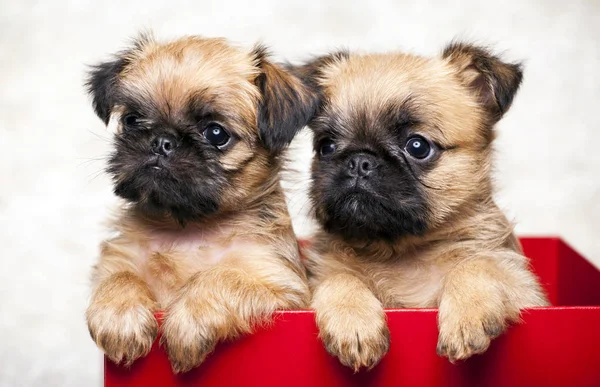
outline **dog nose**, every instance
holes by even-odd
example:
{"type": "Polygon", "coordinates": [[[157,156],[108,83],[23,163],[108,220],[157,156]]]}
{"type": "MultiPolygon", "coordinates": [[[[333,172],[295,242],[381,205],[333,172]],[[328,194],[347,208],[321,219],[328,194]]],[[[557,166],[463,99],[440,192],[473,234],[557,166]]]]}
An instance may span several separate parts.
{"type": "Polygon", "coordinates": [[[379,164],[374,156],[369,154],[363,153],[353,155],[349,158],[348,163],[348,171],[351,177],[365,177],[371,175],[375,171],[379,164]]]}
{"type": "Polygon", "coordinates": [[[153,152],[158,155],[169,156],[174,150],[177,146],[177,142],[175,138],[171,136],[167,135],[162,135],[157,137],[152,141],[151,146],[153,152]]]}

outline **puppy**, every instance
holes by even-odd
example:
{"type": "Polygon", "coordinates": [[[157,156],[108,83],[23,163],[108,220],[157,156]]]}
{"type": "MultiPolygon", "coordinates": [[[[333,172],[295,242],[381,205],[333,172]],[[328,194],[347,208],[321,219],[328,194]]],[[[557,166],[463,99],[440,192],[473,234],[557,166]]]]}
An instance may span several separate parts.
{"type": "Polygon", "coordinates": [[[440,57],[428,58],[398,53],[360,55],[341,52],[319,58],[294,70],[320,97],[320,105],[310,125],[314,133],[314,156],[310,196],[320,228],[307,252],[309,276],[320,334],[328,351],[354,370],[375,366],[388,350],[390,339],[383,308],[439,308],[439,328],[438,353],[453,361],[486,351],[492,339],[502,333],[509,322],[517,322],[521,309],[548,304],[537,279],[531,272],[510,224],[494,202],[491,178],[493,126],[509,108],[522,80],[521,66],[504,62],[486,50],[466,44],[455,43],[447,46],[440,57]]]}
{"type": "Polygon", "coordinates": [[[200,364],[217,342],[250,332],[253,326],[266,321],[275,310],[307,307],[309,300],[309,290],[278,176],[282,152],[297,131],[305,125],[315,106],[314,99],[300,80],[271,62],[261,45],[249,51],[231,46],[223,39],[188,37],[163,44],[143,35],[129,48],[91,70],[87,84],[97,114],[115,134],[114,147],[107,169],[114,182],[114,192],[125,201],[114,224],[115,236],[102,244],[99,261],[93,270],[93,293],[86,317],[92,338],[111,360],[128,364],[148,353],[159,331],[153,312],[165,310],[161,341],[166,347],[174,372],[185,372],[200,364]]]}

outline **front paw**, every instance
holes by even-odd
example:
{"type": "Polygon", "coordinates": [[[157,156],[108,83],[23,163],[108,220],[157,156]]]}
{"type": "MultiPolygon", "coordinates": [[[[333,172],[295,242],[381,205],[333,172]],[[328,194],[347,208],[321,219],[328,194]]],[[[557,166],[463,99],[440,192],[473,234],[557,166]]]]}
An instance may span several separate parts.
{"type": "Polygon", "coordinates": [[[319,319],[318,323],[321,337],[327,351],[332,355],[337,357],[343,365],[351,368],[356,372],[361,368],[371,369],[378,363],[389,350],[390,340],[389,330],[383,312],[362,314],[358,311],[346,310],[333,311],[325,317],[319,319]]]}
{"type": "Polygon", "coordinates": [[[437,349],[438,355],[447,357],[451,362],[466,359],[475,354],[480,354],[486,351],[490,344],[491,340],[499,335],[505,330],[506,324],[506,318],[502,312],[492,311],[473,313],[472,311],[461,316],[457,311],[454,315],[450,312],[446,317],[441,316],[439,322],[439,335],[437,349]]]}
{"type": "Polygon", "coordinates": [[[162,329],[161,345],[165,346],[174,373],[186,372],[200,365],[204,360],[214,349],[220,337],[227,337],[228,323],[229,318],[222,311],[205,304],[198,304],[200,301],[190,302],[180,300],[174,302],[167,310],[162,329]]]}
{"type": "Polygon", "coordinates": [[[146,356],[150,351],[157,336],[158,324],[152,312],[142,305],[135,305],[128,307],[109,305],[91,305],[87,310],[86,315],[89,331],[94,341],[104,352],[109,359],[116,363],[123,361],[126,366],[130,366],[138,358],[146,356]]]}

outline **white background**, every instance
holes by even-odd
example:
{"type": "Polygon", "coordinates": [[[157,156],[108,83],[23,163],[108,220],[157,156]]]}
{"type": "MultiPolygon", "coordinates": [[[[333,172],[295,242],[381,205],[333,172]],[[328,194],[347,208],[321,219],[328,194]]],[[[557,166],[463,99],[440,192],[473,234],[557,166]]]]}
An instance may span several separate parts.
{"type": "MultiPolygon", "coordinates": [[[[600,265],[600,151],[599,105],[600,85],[600,4],[595,1],[497,1],[493,2],[371,1],[241,1],[235,4],[223,0],[186,2],[174,0],[121,1],[110,4],[100,1],[62,1],[0,0],[0,386],[98,386],[101,379],[101,357],[88,335],[83,316],[88,294],[88,275],[104,232],[102,222],[114,200],[108,178],[101,173],[110,138],[94,114],[82,86],[85,64],[93,64],[122,47],[140,28],[152,28],[162,39],[185,34],[224,36],[246,46],[263,39],[279,57],[296,61],[340,47],[369,51],[406,50],[425,55],[436,55],[451,38],[460,37],[493,45],[509,59],[522,59],[526,62],[525,82],[511,110],[498,126],[496,177],[499,203],[518,224],[519,234],[559,235],[600,265]]],[[[306,172],[310,152],[308,136],[302,135],[293,146],[294,168],[306,172]]],[[[311,223],[299,214],[307,205],[296,193],[291,201],[298,233],[305,236],[311,223]]],[[[301,190],[306,181],[298,177],[291,186],[301,190]]]]}

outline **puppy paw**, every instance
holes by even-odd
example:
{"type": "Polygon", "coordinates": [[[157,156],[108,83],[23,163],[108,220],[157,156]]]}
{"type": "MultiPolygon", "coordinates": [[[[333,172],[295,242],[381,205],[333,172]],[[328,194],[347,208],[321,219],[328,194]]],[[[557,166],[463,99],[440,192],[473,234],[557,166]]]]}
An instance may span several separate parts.
{"type": "Polygon", "coordinates": [[[384,313],[367,314],[363,315],[349,310],[342,311],[332,312],[328,318],[321,319],[319,323],[320,335],[327,351],[332,355],[337,357],[343,365],[351,368],[356,372],[361,368],[371,369],[378,363],[389,350],[390,337],[384,313]]]}
{"type": "Polygon", "coordinates": [[[150,351],[157,336],[158,324],[151,310],[141,305],[136,305],[128,307],[105,305],[99,306],[91,305],[88,309],[86,314],[89,331],[94,341],[104,352],[109,359],[116,363],[124,362],[124,365],[129,366],[136,360],[147,355],[150,351]]]}
{"type": "Polygon", "coordinates": [[[173,303],[168,309],[162,327],[161,345],[165,346],[174,373],[187,372],[200,365],[209,354],[213,351],[220,338],[227,336],[228,324],[230,319],[223,313],[208,305],[198,304],[200,301],[186,302],[181,300],[173,303]]]}
{"type": "Polygon", "coordinates": [[[504,330],[506,326],[506,319],[504,314],[500,313],[488,311],[487,313],[481,313],[476,315],[472,313],[461,316],[457,314],[453,315],[451,314],[446,317],[441,317],[439,323],[439,336],[437,348],[438,355],[446,357],[452,362],[460,360],[466,359],[475,354],[480,354],[486,351],[490,344],[491,340],[501,334],[504,330]]]}

